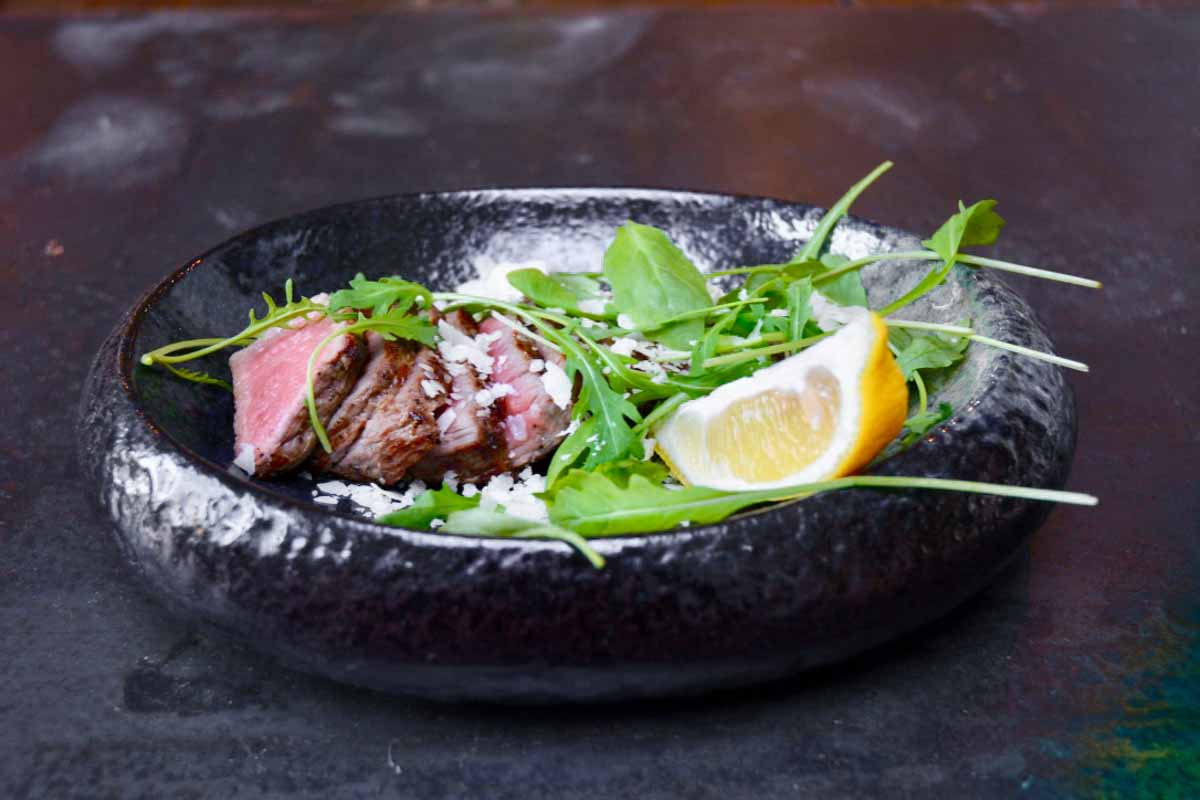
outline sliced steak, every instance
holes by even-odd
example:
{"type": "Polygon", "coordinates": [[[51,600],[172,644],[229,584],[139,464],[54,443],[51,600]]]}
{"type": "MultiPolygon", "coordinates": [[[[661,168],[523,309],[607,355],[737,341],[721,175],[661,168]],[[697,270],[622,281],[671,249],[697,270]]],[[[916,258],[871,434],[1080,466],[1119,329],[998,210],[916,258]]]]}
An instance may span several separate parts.
{"type": "Polygon", "coordinates": [[[508,455],[508,470],[515,470],[532,463],[549,453],[557,446],[570,421],[571,405],[568,398],[563,409],[554,402],[543,381],[544,370],[533,371],[531,364],[538,360],[560,368],[565,361],[558,351],[543,347],[516,333],[508,326],[494,318],[488,318],[479,325],[484,333],[498,334],[488,347],[493,359],[492,388],[502,385],[511,387],[512,391],[496,400],[503,414],[502,428],[508,455]]]}
{"type": "MultiPolygon", "coordinates": [[[[439,441],[430,453],[412,469],[413,476],[428,481],[440,481],[447,472],[454,472],[460,481],[473,483],[506,471],[508,467],[504,436],[500,428],[502,414],[490,407],[481,407],[475,399],[484,386],[477,370],[468,360],[450,361],[443,358],[443,365],[448,373],[450,389],[449,404],[439,417],[439,441]]],[[[443,321],[468,337],[475,337],[479,331],[472,317],[463,310],[456,310],[445,316],[443,321]]]]}
{"type": "MultiPolygon", "coordinates": [[[[336,329],[335,322],[321,318],[294,329],[274,329],[250,346],[233,354],[230,358],[235,404],[235,448],[240,464],[249,464],[243,453],[246,448],[253,448],[254,474],[265,477],[295,467],[307,458],[316,444],[305,401],[307,363],[315,347],[336,329]]],[[[319,419],[326,424],[361,373],[367,349],[356,336],[343,335],[332,339],[321,352],[314,366],[314,392],[319,419]]]]}
{"type": "Polygon", "coordinates": [[[448,401],[446,381],[435,351],[408,342],[389,342],[374,333],[367,333],[370,359],[360,378],[327,427],[333,452],[317,450],[312,459],[314,469],[355,480],[372,481],[387,485],[393,484],[405,477],[411,467],[433,448],[437,440],[437,416],[448,401]]]}

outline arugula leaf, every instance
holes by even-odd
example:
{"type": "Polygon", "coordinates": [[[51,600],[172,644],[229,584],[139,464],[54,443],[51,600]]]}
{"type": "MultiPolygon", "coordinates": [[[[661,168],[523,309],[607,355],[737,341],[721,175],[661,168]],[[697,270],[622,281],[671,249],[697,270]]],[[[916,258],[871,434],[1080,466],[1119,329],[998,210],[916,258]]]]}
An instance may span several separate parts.
{"type": "MultiPolygon", "coordinates": [[[[589,416],[580,422],[574,431],[564,438],[552,456],[546,477],[546,485],[552,488],[561,475],[576,464],[588,448],[588,439],[592,436],[595,429],[595,416],[589,416]]],[[[582,408],[581,404],[576,408],[582,408]]]]}
{"type": "Polygon", "coordinates": [[[343,309],[370,310],[377,315],[393,310],[403,313],[410,309],[417,300],[421,299],[426,309],[432,305],[432,296],[431,291],[419,284],[396,277],[385,277],[369,281],[362,273],[358,273],[349,283],[351,288],[338,290],[331,295],[329,301],[329,309],[335,312],[343,309]]]}
{"type": "Polygon", "coordinates": [[[490,536],[504,538],[544,539],[562,541],[579,551],[596,569],[605,567],[605,559],[596,552],[586,540],[576,532],[550,523],[513,516],[497,510],[476,508],[451,513],[446,519],[445,525],[438,529],[440,533],[490,536]]]}
{"type": "Polygon", "coordinates": [[[398,306],[391,309],[376,313],[369,317],[360,312],[354,321],[331,334],[329,340],[339,335],[350,333],[355,334],[370,331],[377,333],[387,340],[406,339],[419,342],[432,348],[436,341],[436,329],[427,319],[407,313],[398,306]]]}
{"type": "Polygon", "coordinates": [[[528,317],[543,334],[561,348],[566,358],[564,371],[573,384],[579,378],[581,385],[578,402],[591,413],[596,422],[591,441],[585,441],[588,453],[584,468],[590,468],[604,462],[619,460],[630,455],[641,457],[641,443],[628,421],[640,422],[641,416],[636,407],[611,387],[602,372],[602,367],[590,358],[582,343],[571,335],[573,328],[559,329],[533,317],[528,317]]]}
{"type": "Polygon", "coordinates": [[[446,486],[436,490],[427,490],[416,498],[412,506],[379,517],[376,521],[386,525],[424,530],[428,530],[432,521],[439,518],[444,519],[453,513],[479,507],[481,494],[467,499],[446,486]]]}
{"type": "MultiPolygon", "coordinates": [[[[867,297],[859,272],[845,272],[832,280],[822,283],[819,290],[829,300],[843,306],[869,307],[867,297]]],[[[849,259],[840,255],[829,253],[820,258],[821,267],[828,271],[849,263],[849,259]]]]}
{"type": "Polygon", "coordinates": [[[970,341],[967,337],[944,337],[934,334],[909,336],[909,341],[901,347],[895,359],[906,380],[911,380],[913,373],[918,370],[944,368],[952,365],[963,358],[970,341]]]}
{"type": "Polygon", "coordinates": [[[685,522],[704,524],[716,522],[746,507],[795,495],[786,490],[732,493],[695,486],[671,489],[640,474],[630,474],[626,486],[604,474],[575,469],[562,478],[555,492],[550,514],[552,522],[590,537],[662,531],[685,522]]]}
{"type": "MultiPolygon", "coordinates": [[[[144,366],[152,366],[157,363],[167,367],[206,356],[231,346],[243,346],[251,344],[273,328],[289,326],[296,319],[314,315],[325,316],[330,312],[326,306],[317,304],[305,297],[295,300],[293,296],[293,282],[289,278],[285,283],[285,304],[279,307],[270,295],[264,292],[262,296],[267,306],[267,313],[260,319],[252,308],[249,312],[249,323],[247,327],[230,337],[196,339],[174,342],[143,354],[139,360],[144,366]]],[[[180,375],[190,381],[196,378],[185,375],[180,375]]]]}
{"type": "MultiPolygon", "coordinates": [[[[588,471],[590,474],[603,476],[621,489],[627,489],[630,481],[635,476],[640,476],[654,484],[661,484],[669,475],[667,468],[662,464],[653,460],[626,459],[619,461],[606,463],[588,471]]],[[[552,484],[548,479],[547,490],[537,496],[552,505],[560,489],[565,483],[552,484]]],[[[581,470],[572,470],[568,473],[572,475],[581,470]]]]}
{"type": "Polygon", "coordinates": [[[805,247],[796,256],[795,261],[809,261],[817,258],[836,225],[845,215],[856,198],[879,177],[890,169],[894,164],[886,160],[848,190],[822,217],[805,247]]]}
{"type": "Polygon", "coordinates": [[[587,316],[605,316],[582,311],[578,306],[581,301],[599,297],[600,283],[591,277],[566,273],[546,274],[536,269],[529,268],[511,271],[507,277],[510,284],[535,303],[546,308],[560,308],[587,316]]]}
{"type": "Polygon", "coordinates": [[[174,366],[168,363],[163,363],[162,366],[170,372],[180,378],[197,383],[215,386],[226,390],[232,392],[232,387],[230,383],[222,379],[217,378],[202,371],[193,370],[186,368],[174,366]]]}
{"type": "Polygon", "coordinates": [[[951,216],[930,239],[925,240],[922,244],[943,258],[943,265],[933,267],[914,287],[878,312],[882,316],[886,316],[920,298],[946,279],[959,256],[959,249],[964,246],[993,244],[1004,224],[1004,220],[992,210],[996,204],[996,200],[982,200],[966,208],[959,202],[960,211],[951,216]]]}
{"type": "Polygon", "coordinates": [[[901,447],[907,447],[923,436],[936,425],[950,418],[953,412],[950,404],[942,401],[936,409],[927,409],[914,415],[904,422],[905,434],[901,442],[901,447]]]}
{"type": "Polygon", "coordinates": [[[692,341],[701,339],[705,324],[700,318],[676,322],[665,326],[665,322],[678,315],[711,307],[712,303],[704,276],[662,230],[630,221],[618,229],[616,236],[604,255],[604,275],[613,290],[612,310],[628,315],[647,337],[673,348],[683,350],[690,349],[692,341]]]}
{"type": "Polygon", "coordinates": [[[788,324],[787,334],[789,342],[804,338],[804,329],[811,315],[811,306],[810,301],[812,290],[811,278],[806,277],[789,284],[786,293],[787,298],[788,324]]]}
{"type": "Polygon", "coordinates": [[[957,259],[960,249],[965,246],[994,244],[1006,222],[993,210],[997,203],[993,198],[977,202],[968,208],[959,202],[959,211],[953,215],[928,239],[923,242],[924,246],[937,253],[948,266],[957,259]]]}

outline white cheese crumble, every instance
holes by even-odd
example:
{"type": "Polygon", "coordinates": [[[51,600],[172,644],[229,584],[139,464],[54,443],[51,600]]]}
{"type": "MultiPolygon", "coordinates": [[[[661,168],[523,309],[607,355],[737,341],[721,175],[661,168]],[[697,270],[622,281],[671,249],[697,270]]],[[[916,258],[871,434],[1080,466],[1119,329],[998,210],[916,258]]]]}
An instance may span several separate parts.
{"type": "MultiPolygon", "coordinates": [[[[500,506],[510,515],[527,519],[542,521],[548,521],[548,513],[545,503],[533,495],[545,491],[545,476],[533,473],[532,468],[526,467],[515,480],[511,475],[503,474],[493,477],[481,491],[480,508],[487,510],[500,506]]],[[[463,496],[468,496],[464,490],[463,496]]]]}
{"type": "Polygon", "coordinates": [[[479,391],[474,396],[475,403],[481,408],[485,408],[489,407],[498,399],[515,393],[515,389],[512,385],[504,383],[498,383],[479,391]]]}
{"type": "Polygon", "coordinates": [[[788,317],[789,313],[786,309],[780,309],[776,308],[778,309],[773,309],[769,312],[769,316],[774,317],[783,318],[788,317]]]}
{"type": "Polygon", "coordinates": [[[314,495],[314,502],[324,505],[336,505],[340,499],[347,499],[354,505],[374,516],[379,516],[411,506],[418,495],[425,491],[426,486],[421,480],[413,481],[403,493],[386,490],[376,484],[368,483],[350,483],[339,480],[331,480],[318,483],[314,495]]]}
{"type": "Polygon", "coordinates": [[[529,372],[536,373],[542,372],[545,368],[545,360],[538,358],[530,360],[529,367],[529,372]]]}
{"type": "Polygon", "coordinates": [[[457,412],[452,408],[448,408],[436,419],[439,435],[444,434],[449,427],[453,424],[457,416],[457,412]]]}
{"type": "Polygon", "coordinates": [[[421,380],[421,386],[427,398],[434,398],[444,393],[444,386],[439,382],[435,380],[421,380]]]}
{"type": "Polygon", "coordinates": [[[567,409],[571,403],[572,389],[572,383],[561,367],[551,362],[544,362],[544,371],[541,378],[545,390],[554,404],[561,409],[567,409]]]}
{"type": "Polygon", "coordinates": [[[238,449],[233,465],[249,475],[255,475],[255,449],[253,445],[244,442],[238,449]]]}
{"type": "Polygon", "coordinates": [[[469,363],[483,376],[490,376],[493,368],[493,360],[488,351],[489,345],[499,337],[499,333],[481,333],[473,337],[467,335],[457,328],[443,320],[438,321],[438,332],[441,340],[438,344],[438,350],[449,372],[453,375],[461,375],[463,370],[455,365],[469,363]]]}
{"type": "Polygon", "coordinates": [[[628,357],[632,356],[633,352],[638,348],[639,344],[637,340],[627,337],[621,337],[613,341],[609,346],[610,350],[615,353],[622,356],[628,357]]]}
{"type": "Polygon", "coordinates": [[[628,330],[634,330],[638,327],[629,315],[624,313],[619,313],[617,319],[617,324],[620,328],[628,330]]]}

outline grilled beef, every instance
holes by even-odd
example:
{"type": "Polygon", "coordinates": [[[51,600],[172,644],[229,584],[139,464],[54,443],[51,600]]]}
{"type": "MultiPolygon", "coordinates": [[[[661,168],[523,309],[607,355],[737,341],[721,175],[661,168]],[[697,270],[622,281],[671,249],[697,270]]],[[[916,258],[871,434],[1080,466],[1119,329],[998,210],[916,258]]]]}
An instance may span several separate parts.
{"type": "Polygon", "coordinates": [[[556,447],[569,423],[571,413],[569,401],[564,409],[555,404],[542,381],[543,371],[532,369],[535,361],[561,366],[565,361],[560,353],[532,342],[495,318],[488,318],[480,324],[480,330],[496,336],[488,348],[493,358],[492,385],[509,386],[513,391],[496,400],[503,414],[502,429],[508,456],[508,470],[515,470],[539,460],[556,447]]]}
{"type": "Polygon", "coordinates": [[[387,485],[393,484],[405,477],[411,467],[431,451],[438,440],[437,417],[448,401],[446,380],[436,352],[409,342],[389,342],[374,333],[367,333],[371,359],[356,384],[328,425],[332,453],[317,450],[312,459],[312,468],[356,480],[372,481],[387,485]]]}
{"type": "MultiPolygon", "coordinates": [[[[273,329],[261,339],[230,357],[235,403],[235,450],[239,455],[248,447],[253,449],[254,474],[265,477],[288,470],[308,457],[316,443],[305,402],[306,372],[309,357],[316,346],[337,328],[331,320],[321,319],[294,329],[273,329]]],[[[325,424],[350,390],[362,369],[366,353],[361,341],[351,334],[332,339],[321,352],[314,366],[314,392],[319,419],[325,424]]]]}
{"type": "MultiPolygon", "coordinates": [[[[439,417],[439,440],[431,452],[411,469],[413,476],[427,481],[439,481],[447,472],[454,472],[462,482],[476,482],[506,471],[508,467],[504,437],[500,428],[501,414],[490,406],[481,407],[476,399],[484,386],[477,369],[468,359],[443,363],[449,377],[450,393],[449,404],[439,417]]],[[[476,337],[479,328],[469,314],[460,309],[447,314],[443,322],[468,337],[476,337]]]]}

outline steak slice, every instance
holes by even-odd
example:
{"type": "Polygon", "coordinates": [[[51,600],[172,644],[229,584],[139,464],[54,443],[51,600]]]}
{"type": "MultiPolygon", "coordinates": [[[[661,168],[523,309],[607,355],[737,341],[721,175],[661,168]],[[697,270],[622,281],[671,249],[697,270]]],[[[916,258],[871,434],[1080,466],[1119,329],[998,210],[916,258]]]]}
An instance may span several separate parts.
{"type": "MultiPolygon", "coordinates": [[[[412,469],[412,475],[426,481],[440,481],[447,472],[454,472],[460,481],[473,483],[506,471],[508,467],[504,437],[500,429],[502,415],[491,407],[481,407],[475,398],[484,387],[476,368],[468,361],[453,362],[443,359],[450,386],[450,403],[439,418],[439,440],[430,453],[412,469]]],[[[444,322],[472,339],[478,334],[478,327],[470,315],[461,309],[449,313],[443,318],[444,322]]]]}
{"type": "Polygon", "coordinates": [[[446,383],[435,351],[407,342],[390,342],[373,333],[367,333],[370,359],[359,380],[328,425],[332,453],[317,450],[312,459],[312,468],[347,478],[390,485],[404,478],[410,468],[433,448],[437,440],[437,416],[447,402],[446,383]]]}
{"type": "MultiPolygon", "coordinates": [[[[294,468],[310,455],[317,442],[305,403],[306,373],[309,358],[316,346],[336,329],[333,321],[323,318],[292,329],[274,328],[253,344],[233,354],[229,359],[235,402],[234,429],[238,463],[248,466],[250,459],[242,456],[246,448],[253,449],[253,474],[265,477],[294,468]]],[[[347,334],[333,338],[321,352],[314,366],[314,391],[319,420],[326,424],[361,373],[367,350],[356,336],[347,334]]]]}
{"type": "Polygon", "coordinates": [[[560,408],[553,400],[543,380],[544,368],[535,371],[533,367],[535,360],[561,368],[564,357],[556,351],[534,343],[494,317],[489,317],[480,324],[480,329],[486,333],[497,335],[488,347],[493,359],[492,386],[505,385],[513,390],[496,400],[503,414],[502,428],[508,455],[508,470],[517,470],[542,458],[557,446],[570,421],[571,405],[568,398],[564,408],[560,408]]]}

